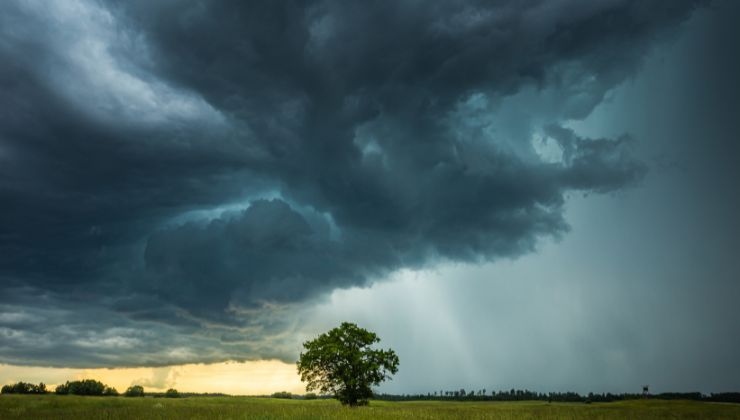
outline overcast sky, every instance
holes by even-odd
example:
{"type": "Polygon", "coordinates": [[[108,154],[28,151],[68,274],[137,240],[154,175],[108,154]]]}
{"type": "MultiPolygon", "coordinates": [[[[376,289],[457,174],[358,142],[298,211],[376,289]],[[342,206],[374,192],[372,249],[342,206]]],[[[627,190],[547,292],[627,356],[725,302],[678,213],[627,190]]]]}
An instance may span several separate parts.
{"type": "Polygon", "coordinates": [[[713,391],[740,389],[740,259],[740,145],[738,137],[740,109],[740,3],[673,1],[347,2],[9,1],[0,4],[0,315],[0,364],[62,368],[143,367],[253,360],[296,361],[302,341],[347,320],[375,331],[401,358],[399,374],[381,390],[401,393],[466,388],[633,392],[650,383],[654,390],[713,391]]]}

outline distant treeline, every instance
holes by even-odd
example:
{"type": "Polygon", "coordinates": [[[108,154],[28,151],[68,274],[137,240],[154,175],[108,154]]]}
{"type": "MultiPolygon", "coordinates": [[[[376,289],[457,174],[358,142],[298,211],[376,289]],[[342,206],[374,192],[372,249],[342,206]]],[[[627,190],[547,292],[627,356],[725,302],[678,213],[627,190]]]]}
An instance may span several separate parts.
{"type": "Polygon", "coordinates": [[[508,391],[494,391],[488,394],[485,389],[477,390],[469,390],[461,389],[452,391],[440,391],[424,394],[405,394],[401,395],[387,394],[376,394],[373,399],[391,401],[436,400],[471,401],[537,401],[560,402],[580,402],[584,403],[599,402],[609,402],[647,398],[667,400],[685,400],[740,403],[740,392],[713,393],[708,395],[698,392],[676,393],[676,392],[645,395],[634,393],[623,393],[619,394],[605,393],[595,393],[581,394],[574,392],[560,392],[540,393],[527,390],[512,389],[508,391]]]}
{"type": "Polygon", "coordinates": [[[280,391],[269,395],[270,398],[291,399],[303,399],[307,400],[320,399],[329,399],[334,398],[330,395],[318,395],[314,393],[307,393],[302,395],[300,394],[293,394],[289,392],[285,391],[280,391]]]}
{"type": "Polygon", "coordinates": [[[14,384],[4,385],[1,390],[1,394],[44,394],[48,393],[45,383],[40,383],[37,385],[29,383],[23,382],[19,382],[14,384]]]}
{"type": "MultiPolygon", "coordinates": [[[[467,401],[534,401],[591,403],[596,402],[609,402],[647,398],[667,400],[688,400],[714,402],[740,403],[740,392],[712,393],[708,395],[697,392],[678,393],[674,392],[647,395],[632,393],[613,394],[609,393],[595,393],[581,394],[574,392],[560,392],[540,393],[526,390],[493,391],[487,394],[486,389],[476,390],[461,390],[441,391],[424,394],[375,394],[373,399],[391,401],[438,400],[467,401]]],[[[54,393],[62,395],[119,396],[118,390],[93,379],[69,381],[56,387],[54,393]]],[[[44,383],[35,384],[23,382],[13,384],[3,385],[1,394],[50,394],[44,383]]],[[[147,393],[146,396],[171,398],[190,397],[223,397],[231,395],[220,393],[181,393],[174,389],[169,389],[165,392],[147,393]]],[[[271,394],[271,398],[296,399],[315,399],[332,398],[329,396],[310,393],[303,395],[282,391],[271,394]]],[[[122,396],[133,397],[145,397],[144,388],[139,385],[133,385],[124,392],[122,396]]]]}
{"type": "MultiPolygon", "coordinates": [[[[106,396],[118,396],[119,392],[114,388],[106,385],[99,381],[91,379],[68,381],[55,387],[54,393],[60,395],[106,396]]],[[[19,382],[17,383],[3,386],[1,390],[1,394],[45,394],[50,393],[43,382],[37,385],[29,383],[19,382]]],[[[139,385],[133,385],[127,389],[123,395],[129,397],[144,397],[144,388],[139,385]]],[[[170,389],[165,394],[165,396],[179,396],[176,390],[170,389]]]]}
{"type": "MultiPolygon", "coordinates": [[[[207,397],[220,397],[229,396],[228,394],[220,393],[209,393],[179,392],[172,387],[164,392],[148,392],[145,394],[143,386],[137,385],[131,385],[122,395],[114,388],[94,379],[86,379],[82,380],[69,381],[59,385],[54,389],[53,394],[62,395],[103,396],[143,397],[146,396],[157,398],[207,397]]],[[[3,385],[1,392],[3,394],[49,394],[53,391],[48,390],[45,384],[41,383],[37,385],[31,383],[21,382],[13,384],[3,385]]]]}

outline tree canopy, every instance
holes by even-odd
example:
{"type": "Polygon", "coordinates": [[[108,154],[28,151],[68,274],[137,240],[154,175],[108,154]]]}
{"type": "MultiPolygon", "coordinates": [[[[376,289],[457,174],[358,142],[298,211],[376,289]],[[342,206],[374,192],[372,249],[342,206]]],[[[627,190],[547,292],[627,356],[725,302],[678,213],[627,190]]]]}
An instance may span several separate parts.
{"type": "Polygon", "coordinates": [[[68,381],[66,383],[58,385],[55,390],[56,394],[64,395],[68,394],[77,395],[90,395],[94,396],[107,395],[113,395],[113,392],[117,393],[115,389],[107,387],[106,385],[99,381],[91,379],[86,379],[82,380],[68,381]]]}
{"type": "Polygon", "coordinates": [[[367,404],[368,398],[372,397],[372,386],[376,386],[396,373],[398,369],[399,360],[393,349],[381,350],[371,348],[372,345],[381,341],[376,334],[361,328],[352,323],[344,322],[340,326],[304,343],[305,352],[301,353],[297,366],[302,381],[306,382],[306,391],[315,390],[325,394],[331,394],[343,404],[353,406],[367,404]]]}
{"type": "Polygon", "coordinates": [[[131,386],[125,391],[124,396],[129,397],[143,397],[144,395],[144,389],[142,386],[138,385],[135,385],[131,386]]]}
{"type": "Polygon", "coordinates": [[[4,385],[0,391],[0,393],[5,394],[43,394],[47,393],[46,385],[42,382],[37,385],[20,381],[19,383],[4,385]]]}

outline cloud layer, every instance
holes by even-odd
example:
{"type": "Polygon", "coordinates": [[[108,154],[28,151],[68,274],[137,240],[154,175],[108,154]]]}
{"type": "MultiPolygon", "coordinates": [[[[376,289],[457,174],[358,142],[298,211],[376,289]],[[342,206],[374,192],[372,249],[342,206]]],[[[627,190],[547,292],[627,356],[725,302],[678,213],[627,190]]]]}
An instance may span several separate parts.
{"type": "Polygon", "coordinates": [[[533,252],[539,238],[564,235],[563,206],[569,191],[608,193],[637,183],[647,168],[630,153],[631,138],[583,138],[567,127],[570,121],[583,119],[614,87],[638,69],[646,52],[672,35],[695,8],[694,2],[510,2],[506,3],[316,2],[306,6],[293,2],[224,2],[182,4],[178,2],[7,2],[0,6],[0,85],[0,226],[0,336],[0,362],[73,366],[144,365],[271,357],[289,360],[297,352],[290,334],[299,321],[301,307],[337,288],[369,284],[401,268],[418,268],[444,261],[488,261],[533,252]]]}

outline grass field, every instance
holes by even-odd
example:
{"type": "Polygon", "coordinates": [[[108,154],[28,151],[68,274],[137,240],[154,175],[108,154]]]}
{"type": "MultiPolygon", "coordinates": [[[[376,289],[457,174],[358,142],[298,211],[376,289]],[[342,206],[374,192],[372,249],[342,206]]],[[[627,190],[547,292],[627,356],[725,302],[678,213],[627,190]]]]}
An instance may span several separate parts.
{"type": "Polygon", "coordinates": [[[399,419],[413,418],[426,419],[448,418],[459,419],[712,419],[740,419],[740,405],[686,401],[635,401],[591,404],[569,403],[521,402],[395,402],[373,401],[370,406],[353,409],[343,407],[333,400],[313,400],[309,401],[246,397],[200,397],[176,399],[146,398],[11,395],[1,395],[0,400],[0,419],[222,419],[399,419]]]}

